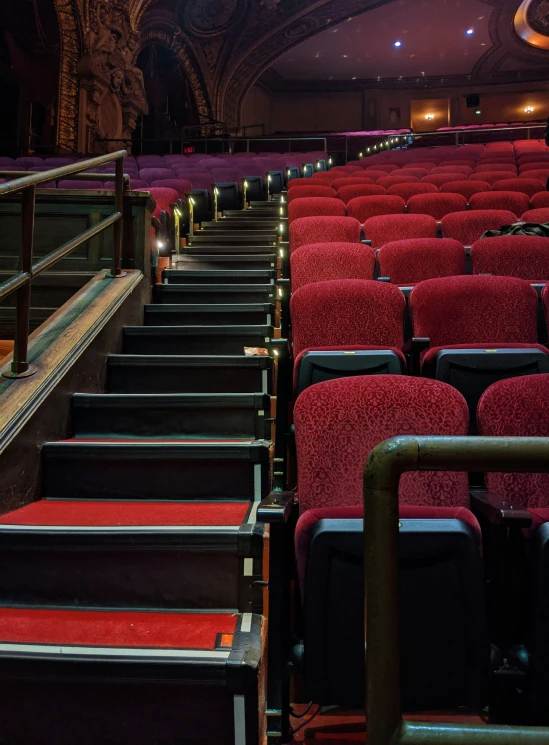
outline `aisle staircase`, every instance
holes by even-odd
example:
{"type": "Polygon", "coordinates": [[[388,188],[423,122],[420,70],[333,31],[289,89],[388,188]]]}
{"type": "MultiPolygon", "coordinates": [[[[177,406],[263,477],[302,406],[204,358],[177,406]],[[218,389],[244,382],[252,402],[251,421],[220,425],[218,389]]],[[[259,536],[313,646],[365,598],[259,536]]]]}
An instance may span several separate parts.
{"type": "Polygon", "coordinates": [[[278,333],[277,280],[277,203],[257,203],[245,211],[234,211],[198,230],[174,268],[165,271],[152,305],[145,306],[144,326],[124,328],[122,353],[107,357],[106,394],[74,394],[72,401],[72,438],[44,444],[40,501],[0,517],[0,682],[0,744],[5,745],[223,745],[251,745],[265,741],[264,571],[267,549],[263,525],[255,521],[258,502],[271,491],[274,356],[244,355],[244,348],[272,349],[271,341],[278,333]]]}

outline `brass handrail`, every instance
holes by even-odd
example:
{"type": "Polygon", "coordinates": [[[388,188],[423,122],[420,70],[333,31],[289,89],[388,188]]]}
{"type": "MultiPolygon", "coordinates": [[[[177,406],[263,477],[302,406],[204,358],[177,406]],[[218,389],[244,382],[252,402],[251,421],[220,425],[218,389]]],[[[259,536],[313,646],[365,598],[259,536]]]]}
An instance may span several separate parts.
{"type": "MultiPolygon", "coordinates": [[[[0,300],[15,292],[17,292],[15,338],[13,359],[10,370],[3,373],[4,377],[20,378],[27,377],[35,372],[28,361],[28,347],[31,293],[32,280],[84,243],[99,234],[112,225],[114,229],[113,267],[109,276],[117,278],[124,276],[121,265],[122,255],[124,196],[125,185],[129,184],[129,177],[123,173],[124,159],[128,153],[125,149],[120,151],[38,173],[1,171],[2,175],[12,176],[12,180],[0,185],[0,197],[16,192],[22,192],[22,241],[19,259],[19,270],[17,274],[0,284],[0,300]],[[115,197],[115,212],[111,215],[56,249],[38,261],[33,263],[36,188],[40,184],[74,175],[77,179],[84,178],[82,172],[105,165],[115,161],[114,187],[115,197]]],[[[104,180],[105,174],[85,174],[92,180],[104,180]]]]}
{"type": "Polygon", "coordinates": [[[549,472],[549,438],[457,437],[433,437],[403,436],[390,439],[380,444],[370,453],[364,468],[364,547],[366,667],[366,720],[368,745],[506,745],[548,744],[549,729],[540,727],[515,727],[499,725],[466,725],[408,721],[403,723],[400,699],[400,652],[399,648],[398,551],[399,518],[398,513],[398,488],[401,474],[411,471],[549,472]]]}

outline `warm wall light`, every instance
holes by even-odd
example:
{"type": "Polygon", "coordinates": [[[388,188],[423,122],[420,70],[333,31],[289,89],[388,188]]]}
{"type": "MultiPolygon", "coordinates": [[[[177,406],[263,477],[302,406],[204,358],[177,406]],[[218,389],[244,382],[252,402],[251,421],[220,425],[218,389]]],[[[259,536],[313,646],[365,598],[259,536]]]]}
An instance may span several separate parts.
{"type": "Polygon", "coordinates": [[[524,109],[524,113],[528,114],[532,114],[534,112],[534,108],[532,106],[528,106],[524,109]]]}
{"type": "Polygon", "coordinates": [[[425,119],[429,120],[433,120],[434,118],[434,114],[427,114],[425,117],[425,119]]]}

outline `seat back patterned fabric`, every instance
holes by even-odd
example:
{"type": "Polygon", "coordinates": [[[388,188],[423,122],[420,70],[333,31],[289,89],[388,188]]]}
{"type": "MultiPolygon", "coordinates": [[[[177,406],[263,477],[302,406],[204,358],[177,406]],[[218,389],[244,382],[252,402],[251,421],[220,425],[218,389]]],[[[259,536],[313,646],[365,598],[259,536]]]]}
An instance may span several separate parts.
{"type": "Polygon", "coordinates": [[[296,291],[302,286],[316,282],[339,279],[366,279],[373,280],[375,267],[375,254],[372,248],[359,243],[321,243],[300,247],[291,254],[291,277],[292,291],[296,291]]]}
{"type": "Polygon", "coordinates": [[[294,200],[288,204],[288,220],[290,225],[295,219],[318,216],[345,216],[345,206],[339,199],[327,197],[303,197],[294,200]]]}
{"type": "MultiPolygon", "coordinates": [[[[486,436],[510,436],[549,437],[549,374],[537,374],[498,381],[485,391],[479,402],[477,414],[479,434],[486,436]]],[[[490,473],[485,476],[486,487],[516,505],[529,508],[549,508],[549,473],[490,473]]]]}
{"type": "Polygon", "coordinates": [[[528,282],[512,277],[462,276],[426,280],[415,287],[410,296],[409,300],[414,336],[430,338],[432,348],[462,344],[514,344],[537,344],[537,294],[528,282]]]}
{"type": "Polygon", "coordinates": [[[407,285],[415,284],[427,279],[465,274],[465,251],[463,246],[460,242],[449,239],[443,241],[435,238],[413,239],[397,241],[385,244],[379,251],[378,256],[380,271],[380,276],[389,277],[392,284],[407,285]]]}
{"type": "Polygon", "coordinates": [[[333,217],[321,216],[298,218],[289,226],[290,244],[290,252],[306,244],[332,242],[345,242],[360,243],[361,225],[359,221],[351,217],[333,217]]]}
{"type": "Polygon", "coordinates": [[[499,236],[480,240],[474,243],[471,248],[472,274],[486,274],[502,276],[516,277],[531,281],[549,281],[549,239],[541,237],[516,235],[518,236],[499,236]]]}
{"type": "Polygon", "coordinates": [[[405,300],[398,288],[392,285],[372,280],[343,279],[319,282],[303,286],[292,294],[290,309],[292,321],[294,359],[304,350],[319,347],[365,346],[375,346],[401,349],[403,345],[405,300]]]}
{"type": "MultiPolygon", "coordinates": [[[[298,488],[301,512],[314,508],[362,505],[362,472],[367,456],[376,445],[393,436],[409,434],[422,435],[466,435],[469,424],[467,405],[461,394],[446,384],[426,379],[401,376],[384,375],[346,378],[323,382],[305,390],[296,402],[294,413],[298,468],[298,488]]],[[[399,498],[401,504],[440,506],[467,506],[469,501],[467,473],[407,473],[400,479],[399,498]]]]}

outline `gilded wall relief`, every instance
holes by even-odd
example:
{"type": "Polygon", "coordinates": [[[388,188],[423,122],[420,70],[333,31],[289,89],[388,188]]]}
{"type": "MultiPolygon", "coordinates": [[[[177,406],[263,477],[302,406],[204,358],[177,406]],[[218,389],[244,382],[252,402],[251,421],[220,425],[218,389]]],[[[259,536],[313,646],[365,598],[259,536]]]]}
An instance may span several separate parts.
{"type": "Polygon", "coordinates": [[[60,31],[60,67],[58,91],[56,144],[60,150],[72,152],[77,150],[78,136],[78,112],[79,84],[77,70],[78,62],[82,52],[81,15],[81,9],[75,0],[55,0],[55,5],[60,31]]]}
{"type": "Polygon", "coordinates": [[[117,149],[130,139],[137,122],[137,116],[148,113],[148,107],[142,71],[137,66],[136,59],[139,47],[139,36],[132,30],[127,4],[122,0],[106,3],[99,2],[91,12],[86,37],[86,54],[79,60],[78,71],[85,96],[85,110],[80,115],[86,117],[80,129],[81,137],[80,148],[88,151],[101,152],[117,149]],[[96,145],[101,140],[115,140],[96,145]]]}

